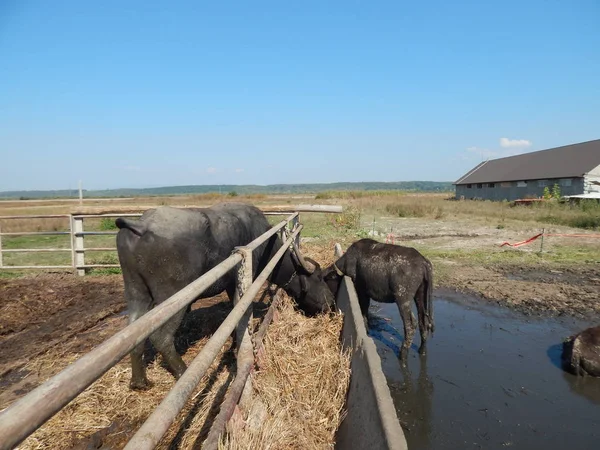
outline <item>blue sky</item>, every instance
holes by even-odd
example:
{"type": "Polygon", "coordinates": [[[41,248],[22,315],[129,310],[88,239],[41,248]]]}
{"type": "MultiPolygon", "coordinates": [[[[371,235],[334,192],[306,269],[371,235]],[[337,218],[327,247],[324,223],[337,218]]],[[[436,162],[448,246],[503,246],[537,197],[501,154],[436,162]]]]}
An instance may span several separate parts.
{"type": "Polygon", "coordinates": [[[177,2],[106,1],[100,2],[3,0],[0,4],[0,190],[74,188],[80,178],[87,189],[195,184],[258,184],[350,181],[455,180],[484,157],[496,157],[600,138],[600,3],[596,0],[564,1],[544,0],[488,2],[472,1],[386,2],[333,1],[177,2]]]}

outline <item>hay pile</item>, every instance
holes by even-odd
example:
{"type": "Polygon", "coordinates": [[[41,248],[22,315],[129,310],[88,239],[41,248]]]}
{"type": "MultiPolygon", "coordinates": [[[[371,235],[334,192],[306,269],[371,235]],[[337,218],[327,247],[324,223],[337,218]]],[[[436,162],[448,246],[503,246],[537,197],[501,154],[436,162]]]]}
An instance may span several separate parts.
{"type": "MultiPolygon", "coordinates": [[[[284,295],[284,300],[279,308],[278,319],[270,326],[265,339],[265,363],[253,376],[253,407],[266,406],[260,427],[249,425],[226,436],[225,448],[237,449],[242,448],[328,448],[333,446],[335,432],[340,423],[350,374],[348,355],[342,353],[339,340],[342,323],[342,316],[308,318],[293,309],[293,300],[284,295]]],[[[129,386],[131,371],[128,355],[64,408],[21,444],[18,449],[93,448],[122,448],[173,386],[176,381],[163,366],[159,355],[148,367],[147,374],[154,386],[148,391],[130,391],[129,386]]],[[[157,448],[182,449],[200,448],[218,411],[227,389],[236,374],[235,359],[230,349],[230,339],[197,388],[193,396],[157,448]]],[[[27,364],[25,368],[39,383],[59,372],[83,354],[56,347],[27,364]]],[[[189,364],[230,310],[224,308],[217,311],[218,318],[201,314],[187,325],[204,336],[192,342],[182,358],[189,364]]]]}
{"type": "Polygon", "coordinates": [[[307,318],[294,310],[292,300],[284,294],[284,300],[278,308],[278,319],[270,325],[265,340],[266,357],[263,367],[255,372],[252,380],[253,392],[253,407],[244,427],[234,427],[225,437],[219,448],[236,449],[313,449],[333,448],[336,431],[343,417],[343,409],[350,376],[349,353],[342,351],[339,339],[343,318],[341,314],[330,317],[307,318]]]}
{"type": "MultiPolygon", "coordinates": [[[[18,448],[23,449],[87,448],[88,444],[92,442],[91,448],[122,448],[174,385],[174,377],[164,368],[160,366],[160,357],[148,367],[147,376],[154,384],[150,390],[141,392],[129,390],[129,385],[131,371],[128,357],[126,357],[22,443],[18,448]]],[[[199,435],[204,438],[223,398],[225,390],[235,371],[235,363],[230,356],[224,353],[229,348],[226,344],[220,358],[217,358],[200,383],[193,396],[179,417],[176,425],[172,426],[157,448],[192,448],[199,435]]],[[[204,345],[207,338],[191,347],[183,358],[188,364],[204,345]]],[[[47,371],[46,365],[52,364],[52,355],[46,355],[44,359],[35,363],[43,371],[47,371]]],[[[74,361],[78,357],[72,356],[66,359],[62,359],[60,363],[74,361]]],[[[34,369],[33,365],[27,369],[34,369]]]]}
{"type": "MultiPolygon", "coordinates": [[[[28,449],[87,448],[88,444],[93,444],[88,448],[122,448],[175,384],[175,378],[161,365],[162,360],[159,354],[147,368],[147,377],[154,384],[149,391],[133,391],[129,389],[131,370],[129,355],[124,358],[22,443],[18,449],[28,449]]],[[[174,424],[169,430],[157,448],[192,448],[197,438],[204,439],[223,399],[227,387],[235,373],[235,361],[230,351],[231,339],[229,339],[211,366],[174,424]]],[[[183,321],[180,342],[186,341],[189,346],[182,357],[188,365],[203,347],[230,310],[226,304],[217,304],[211,308],[212,315],[203,314],[201,309],[192,312],[195,317],[183,321]]],[[[26,365],[24,369],[41,382],[59,372],[84,354],[55,347],[26,365]]]]}

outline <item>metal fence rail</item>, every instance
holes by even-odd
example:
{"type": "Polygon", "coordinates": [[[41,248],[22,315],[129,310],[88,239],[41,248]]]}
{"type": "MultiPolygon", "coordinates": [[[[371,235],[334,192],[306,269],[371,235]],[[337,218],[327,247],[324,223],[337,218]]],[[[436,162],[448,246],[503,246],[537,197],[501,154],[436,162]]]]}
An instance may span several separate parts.
{"type": "Polygon", "coordinates": [[[234,308],[193,361],[165,398],[129,442],[126,449],[151,449],[159,442],[187,401],[189,397],[231,334],[235,330],[238,336],[238,368],[255,363],[249,329],[251,313],[248,308],[286,250],[294,251],[293,244],[303,226],[297,222],[299,212],[294,212],[245,247],[238,248],[224,261],[117,333],[59,373],[45,382],[0,413],[0,449],[10,449],[19,444],[117,363],[135,347],[182,309],[188,306],[203,292],[238,264],[242,263],[237,275],[238,286],[234,308]],[[282,246],[252,283],[252,251],[281,230],[284,241],[282,246]],[[288,238],[285,231],[290,229],[289,222],[296,224],[288,238]]]}
{"type": "MultiPolygon", "coordinates": [[[[116,247],[85,247],[85,236],[107,236],[116,235],[118,231],[84,231],[84,219],[91,219],[125,217],[140,217],[143,213],[111,213],[83,214],[33,215],[0,216],[0,269],[15,270],[38,269],[73,269],[80,276],[85,275],[86,269],[95,268],[117,268],[121,266],[115,263],[85,264],[85,252],[116,252],[116,247]],[[25,248],[3,249],[2,242],[2,237],[33,236],[59,236],[61,235],[70,236],[69,247],[61,248],[25,248]],[[61,253],[71,252],[71,265],[8,265],[3,262],[3,254],[34,253],[61,253]],[[68,219],[68,231],[38,231],[2,232],[1,221],[6,220],[26,220],[28,219],[68,219]]],[[[288,215],[294,212],[331,213],[343,213],[343,207],[338,205],[299,205],[286,207],[262,207],[264,215],[288,215]]],[[[295,243],[299,244],[299,235],[295,243]]],[[[300,219],[296,218],[295,223],[300,219]]]]}

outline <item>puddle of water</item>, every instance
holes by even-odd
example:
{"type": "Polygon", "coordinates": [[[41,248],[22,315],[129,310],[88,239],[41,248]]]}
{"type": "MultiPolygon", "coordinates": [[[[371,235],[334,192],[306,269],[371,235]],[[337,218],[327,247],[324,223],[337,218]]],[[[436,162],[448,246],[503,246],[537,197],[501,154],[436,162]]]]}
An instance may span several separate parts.
{"type": "Polygon", "coordinates": [[[375,341],[401,423],[411,450],[473,448],[563,449],[566,445],[574,449],[598,448],[600,440],[600,379],[580,379],[560,369],[561,342],[565,337],[592,324],[568,320],[530,319],[506,309],[482,305],[463,297],[448,300],[450,294],[434,300],[436,333],[428,342],[428,354],[422,358],[416,353],[420,340],[417,333],[409,355],[408,371],[401,370],[397,356],[403,337],[403,326],[395,304],[371,304],[379,319],[371,320],[369,333],[375,341]]]}

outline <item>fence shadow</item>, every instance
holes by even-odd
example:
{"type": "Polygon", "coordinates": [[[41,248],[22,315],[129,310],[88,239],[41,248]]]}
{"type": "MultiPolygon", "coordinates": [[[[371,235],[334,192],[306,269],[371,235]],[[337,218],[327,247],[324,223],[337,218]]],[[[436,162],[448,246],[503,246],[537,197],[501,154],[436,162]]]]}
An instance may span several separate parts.
{"type": "MultiPolygon", "coordinates": [[[[233,304],[228,299],[225,293],[215,297],[197,300],[193,305],[193,309],[186,314],[174,337],[176,350],[178,354],[183,355],[194,345],[199,341],[214,334],[219,327],[233,308],[233,304]]],[[[257,299],[258,301],[253,302],[253,317],[261,320],[266,313],[272,300],[270,289],[264,289],[257,299]]],[[[144,365],[148,366],[155,361],[158,354],[148,338],[145,342],[145,347],[143,359],[144,365]]],[[[166,364],[161,364],[161,366],[168,370],[166,364]]]]}
{"type": "Polygon", "coordinates": [[[211,391],[217,379],[220,372],[226,367],[235,365],[235,360],[230,352],[227,352],[222,360],[216,368],[211,373],[208,382],[201,392],[196,395],[196,399],[193,405],[180,425],[177,433],[168,446],[169,450],[175,450],[180,448],[184,437],[189,428],[192,424],[194,419],[201,409],[205,409],[208,406],[208,412],[201,429],[194,443],[192,448],[200,448],[199,446],[207,436],[213,421],[219,411],[219,407],[224,400],[227,390],[234,377],[234,370],[230,371],[227,379],[218,390],[210,406],[202,404],[206,399],[205,394],[211,391]]]}

